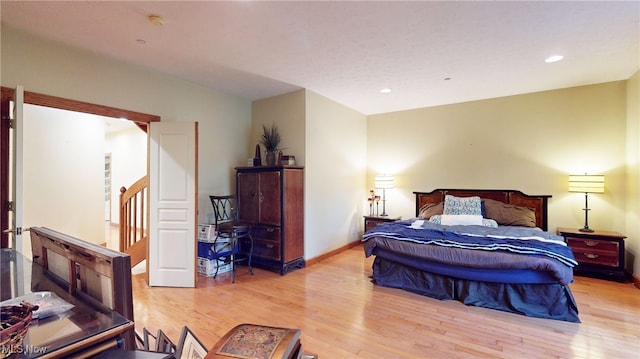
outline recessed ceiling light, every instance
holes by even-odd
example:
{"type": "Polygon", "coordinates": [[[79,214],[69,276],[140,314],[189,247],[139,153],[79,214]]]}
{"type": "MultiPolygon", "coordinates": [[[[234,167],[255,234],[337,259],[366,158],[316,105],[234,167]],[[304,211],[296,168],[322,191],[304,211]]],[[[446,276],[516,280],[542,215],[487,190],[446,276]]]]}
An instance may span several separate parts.
{"type": "Polygon", "coordinates": [[[391,88],[384,88],[380,90],[380,93],[386,94],[391,92],[391,88]]]}
{"type": "Polygon", "coordinates": [[[554,55],[552,56],[551,56],[546,59],[545,58],[545,62],[550,63],[556,62],[562,60],[563,58],[563,56],[561,55],[554,55]]]}
{"type": "Polygon", "coordinates": [[[146,41],[143,39],[137,39],[136,41],[139,45],[143,45],[146,44],[146,41]]]}

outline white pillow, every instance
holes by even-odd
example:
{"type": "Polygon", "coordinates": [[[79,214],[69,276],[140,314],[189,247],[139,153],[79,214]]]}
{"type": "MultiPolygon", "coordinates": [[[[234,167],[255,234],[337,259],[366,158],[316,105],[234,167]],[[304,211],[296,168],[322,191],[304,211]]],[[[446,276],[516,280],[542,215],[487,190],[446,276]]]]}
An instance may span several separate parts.
{"type": "Polygon", "coordinates": [[[482,220],[484,218],[480,215],[441,215],[441,224],[444,225],[484,225],[482,220]]]}
{"type": "MultiPolygon", "coordinates": [[[[498,228],[498,225],[496,221],[492,219],[483,218],[482,221],[482,225],[485,227],[498,228]]],[[[441,225],[441,219],[442,215],[433,215],[429,220],[430,223],[441,225]]]]}

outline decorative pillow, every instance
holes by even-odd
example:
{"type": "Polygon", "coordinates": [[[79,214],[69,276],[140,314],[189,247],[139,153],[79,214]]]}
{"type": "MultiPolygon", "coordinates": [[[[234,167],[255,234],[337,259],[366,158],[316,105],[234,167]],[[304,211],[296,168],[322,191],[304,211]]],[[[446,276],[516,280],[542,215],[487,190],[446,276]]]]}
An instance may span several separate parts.
{"type": "Polygon", "coordinates": [[[498,228],[498,224],[495,220],[486,218],[483,218],[482,221],[482,225],[486,227],[497,228],[498,228]]]}
{"type": "Polygon", "coordinates": [[[444,215],[478,215],[482,216],[481,204],[481,200],[479,196],[467,197],[458,197],[447,195],[445,197],[443,212],[444,215]]]}
{"type": "MultiPolygon", "coordinates": [[[[441,225],[446,223],[442,223],[443,217],[447,216],[450,217],[458,217],[460,216],[446,215],[434,215],[429,219],[429,223],[441,225]]],[[[481,218],[481,222],[482,223],[478,224],[486,227],[497,228],[498,226],[497,222],[496,221],[491,219],[481,218]]],[[[468,216],[464,215],[462,215],[466,217],[468,216]]]]}
{"type": "Polygon", "coordinates": [[[424,205],[420,208],[418,216],[419,218],[428,219],[432,217],[434,215],[439,215],[443,214],[443,209],[444,203],[442,202],[438,202],[440,203],[428,203],[424,205]]]}
{"type": "Polygon", "coordinates": [[[486,215],[486,217],[495,220],[500,225],[522,226],[527,227],[536,227],[535,211],[531,208],[512,205],[498,201],[489,199],[484,199],[486,215]]]}
{"type": "Polygon", "coordinates": [[[430,223],[440,225],[441,223],[441,216],[443,215],[434,215],[430,217],[429,221],[430,223]]]}
{"type": "Polygon", "coordinates": [[[482,215],[441,215],[441,224],[444,225],[482,225],[482,215]]]}

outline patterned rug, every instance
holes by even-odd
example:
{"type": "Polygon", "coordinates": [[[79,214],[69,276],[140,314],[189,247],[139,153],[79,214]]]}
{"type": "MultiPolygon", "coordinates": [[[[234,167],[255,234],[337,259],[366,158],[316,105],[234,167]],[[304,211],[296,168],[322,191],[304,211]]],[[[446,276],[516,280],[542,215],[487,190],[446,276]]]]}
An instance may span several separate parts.
{"type": "Polygon", "coordinates": [[[250,359],[271,359],[273,354],[280,345],[288,346],[289,344],[293,344],[298,340],[299,330],[295,329],[280,328],[263,326],[248,324],[242,324],[235,328],[235,330],[217,352],[217,354],[232,357],[250,359]],[[283,340],[292,332],[298,332],[293,338],[290,334],[289,336],[291,343],[283,343],[283,340]]]}

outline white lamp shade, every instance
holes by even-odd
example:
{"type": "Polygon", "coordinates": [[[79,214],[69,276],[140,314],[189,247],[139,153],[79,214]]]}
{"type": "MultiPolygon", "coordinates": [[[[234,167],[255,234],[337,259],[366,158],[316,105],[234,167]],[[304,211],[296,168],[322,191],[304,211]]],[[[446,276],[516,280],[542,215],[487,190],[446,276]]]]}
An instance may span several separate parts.
{"type": "Polygon", "coordinates": [[[385,174],[375,175],[375,188],[380,189],[389,189],[394,188],[394,177],[391,175],[385,174]]]}
{"type": "Polygon", "coordinates": [[[604,175],[569,175],[569,192],[590,193],[604,193],[604,175]]]}

